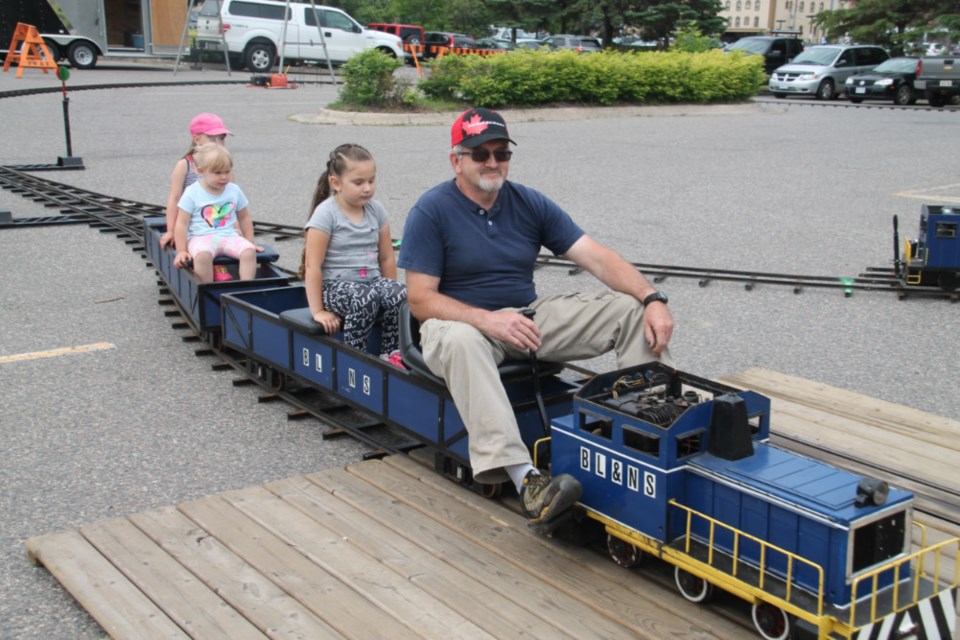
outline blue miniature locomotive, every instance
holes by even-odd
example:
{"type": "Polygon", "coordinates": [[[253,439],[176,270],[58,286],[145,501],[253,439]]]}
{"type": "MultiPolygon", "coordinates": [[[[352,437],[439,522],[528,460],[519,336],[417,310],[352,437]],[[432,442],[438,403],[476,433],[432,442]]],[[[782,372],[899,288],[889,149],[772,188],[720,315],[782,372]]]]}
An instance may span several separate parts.
{"type": "Polygon", "coordinates": [[[816,629],[819,637],[900,637],[880,633],[881,627],[903,630],[907,618],[929,637],[953,638],[957,577],[943,587],[939,566],[931,576],[910,568],[939,555],[938,546],[911,553],[912,495],[768,444],[771,402],[763,397],[652,363],[596,376],[576,392],[572,414],[553,420],[551,446],[553,472],[574,474],[583,485],[581,504],[589,517],[605,526],[611,558],[625,566],[636,564],[645,552],[674,564],[678,590],[692,602],[705,602],[715,585],[752,603],[754,623],[763,638],[789,638],[799,621],[816,629]]]}
{"type": "MultiPolygon", "coordinates": [[[[751,603],[754,624],[763,638],[785,640],[800,626],[814,629],[819,638],[953,638],[956,631],[956,599],[960,566],[941,568],[946,547],[960,548],[958,538],[927,546],[921,531],[921,549],[911,550],[913,495],[770,445],[770,399],[653,363],[580,379],[561,374],[563,367],[534,361],[501,364],[501,373],[524,439],[534,453],[550,452],[539,464],[578,478],[584,488],[577,513],[566,526],[603,530],[611,557],[624,567],[634,565],[646,554],[674,564],[677,587],[689,601],[705,602],[716,586],[751,603]]],[[[415,321],[408,314],[401,317],[401,350],[406,368],[399,368],[376,357],[375,336],[368,351],[353,349],[311,320],[304,287],[290,284],[264,261],[255,280],[199,284],[190,272],[172,268],[172,251],[159,249],[163,220],[145,221],[145,246],[160,276],[200,334],[215,347],[237,355],[257,377],[274,388],[313,389],[399,430],[433,452],[436,471],[472,486],[466,428],[442,380],[430,374],[419,355],[415,321]]]]}
{"type": "Polygon", "coordinates": [[[960,207],[929,205],[922,205],[918,236],[914,239],[905,239],[903,246],[903,257],[901,258],[898,237],[898,222],[894,216],[894,257],[896,277],[903,284],[909,286],[936,286],[946,291],[955,291],[960,285],[960,212],[960,207]]]}

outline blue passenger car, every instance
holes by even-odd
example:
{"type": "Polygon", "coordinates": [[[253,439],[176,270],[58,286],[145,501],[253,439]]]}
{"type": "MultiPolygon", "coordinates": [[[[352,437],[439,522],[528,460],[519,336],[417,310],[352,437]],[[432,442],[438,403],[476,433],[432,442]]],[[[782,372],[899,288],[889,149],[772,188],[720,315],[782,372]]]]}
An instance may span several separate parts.
{"type": "MultiPolygon", "coordinates": [[[[398,368],[378,358],[379,335],[372,335],[365,352],[343,344],[340,334],[330,336],[311,318],[304,286],[285,287],[228,293],[220,297],[223,332],[223,345],[273,370],[269,375],[312,386],[334,394],[351,405],[371,413],[385,423],[402,429],[436,451],[438,470],[464,482],[471,482],[467,431],[444,383],[427,372],[398,368]]],[[[506,387],[526,442],[532,442],[547,435],[534,398],[531,380],[527,376],[506,382],[506,387]]],[[[575,386],[555,376],[546,376],[540,381],[547,403],[548,418],[569,413],[575,386]]]]}
{"type": "Polygon", "coordinates": [[[225,256],[218,257],[214,263],[226,265],[234,276],[234,280],[201,284],[190,269],[180,269],[174,266],[175,251],[170,248],[160,249],[159,239],[166,230],[166,218],[144,218],[144,243],[148,256],[161,279],[186,314],[194,329],[203,337],[210,337],[215,340],[220,328],[220,316],[219,297],[226,292],[268,287],[279,287],[288,284],[288,278],[275,269],[273,264],[278,258],[278,253],[266,246],[265,251],[257,254],[258,268],[255,279],[245,281],[237,279],[237,261],[225,256]]]}

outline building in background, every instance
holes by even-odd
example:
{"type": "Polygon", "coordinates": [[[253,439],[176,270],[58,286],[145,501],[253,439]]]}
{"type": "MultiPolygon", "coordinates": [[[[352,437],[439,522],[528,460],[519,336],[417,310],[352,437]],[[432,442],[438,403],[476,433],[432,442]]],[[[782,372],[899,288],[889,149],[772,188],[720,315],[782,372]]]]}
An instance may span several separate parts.
{"type": "Polygon", "coordinates": [[[806,42],[820,43],[825,35],[814,24],[814,17],[821,12],[847,8],[852,4],[852,0],[724,0],[724,6],[720,15],[728,20],[728,26],[721,38],[726,42],[732,42],[746,36],[776,33],[792,33],[806,42]]]}

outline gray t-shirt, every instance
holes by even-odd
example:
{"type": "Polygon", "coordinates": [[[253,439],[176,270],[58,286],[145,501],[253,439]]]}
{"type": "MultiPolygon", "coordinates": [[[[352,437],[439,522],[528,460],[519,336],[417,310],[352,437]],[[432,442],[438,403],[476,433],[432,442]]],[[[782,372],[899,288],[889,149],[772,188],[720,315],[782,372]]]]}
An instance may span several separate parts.
{"type": "Polygon", "coordinates": [[[378,247],[380,231],[388,222],[388,212],[377,200],[371,200],[365,205],[363,218],[359,224],[353,222],[342,212],[335,198],[331,196],[319,204],[304,228],[313,227],[329,235],[330,239],[325,259],[321,266],[324,280],[342,279],[352,281],[363,281],[381,276],[378,254],[378,247]]]}

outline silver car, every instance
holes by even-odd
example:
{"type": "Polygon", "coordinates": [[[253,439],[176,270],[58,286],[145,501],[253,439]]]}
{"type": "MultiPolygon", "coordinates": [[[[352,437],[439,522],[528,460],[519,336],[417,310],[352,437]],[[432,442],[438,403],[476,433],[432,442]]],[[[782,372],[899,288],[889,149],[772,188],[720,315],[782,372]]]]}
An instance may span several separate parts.
{"type": "Polygon", "coordinates": [[[821,45],[808,48],[795,57],[790,63],[777,68],[772,74],[769,81],[769,89],[778,99],[793,94],[814,96],[818,99],[827,100],[835,98],[844,87],[846,78],[855,74],[869,71],[889,58],[889,54],[879,46],[869,45],[821,45]]]}

